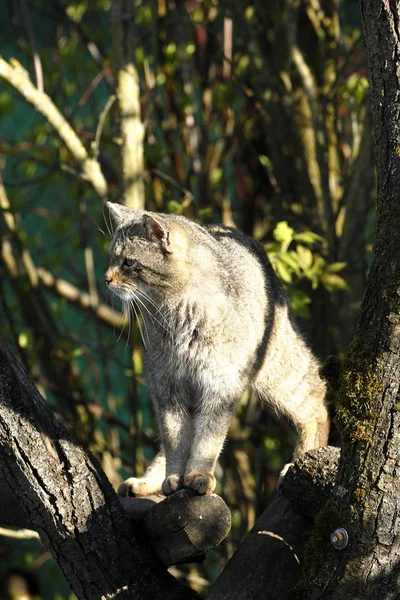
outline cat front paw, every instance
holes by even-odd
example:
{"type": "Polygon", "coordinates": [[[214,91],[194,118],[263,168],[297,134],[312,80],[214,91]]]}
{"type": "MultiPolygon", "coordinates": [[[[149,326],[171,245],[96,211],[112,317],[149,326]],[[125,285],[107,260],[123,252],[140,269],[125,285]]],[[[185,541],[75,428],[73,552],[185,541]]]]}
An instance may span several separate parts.
{"type": "Polygon", "coordinates": [[[194,491],[200,495],[202,495],[213,492],[216,486],[216,480],[213,474],[204,472],[192,471],[184,475],[184,481],[183,483],[184,487],[188,488],[194,491]]]}
{"type": "Polygon", "coordinates": [[[144,478],[138,478],[132,477],[121,483],[118,489],[118,494],[123,497],[133,496],[138,497],[148,496],[154,494],[161,494],[161,485],[157,485],[148,480],[144,478]]]}
{"type": "Polygon", "coordinates": [[[173,474],[166,477],[162,485],[162,491],[165,496],[168,496],[179,490],[183,487],[183,476],[181,475],[173,474]]]}

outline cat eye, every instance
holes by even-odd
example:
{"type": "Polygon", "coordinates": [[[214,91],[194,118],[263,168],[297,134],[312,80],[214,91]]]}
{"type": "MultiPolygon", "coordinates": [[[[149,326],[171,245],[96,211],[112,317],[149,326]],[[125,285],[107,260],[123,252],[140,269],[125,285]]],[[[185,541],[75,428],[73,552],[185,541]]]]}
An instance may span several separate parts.
{"type": "Polygon", "coordinates": [[[135,269],[133,270],[139,271],[141,270],[141,266],[139,262],[135,259],[125,258],[123,263],[122,266],[131,269],[135,269]]]}

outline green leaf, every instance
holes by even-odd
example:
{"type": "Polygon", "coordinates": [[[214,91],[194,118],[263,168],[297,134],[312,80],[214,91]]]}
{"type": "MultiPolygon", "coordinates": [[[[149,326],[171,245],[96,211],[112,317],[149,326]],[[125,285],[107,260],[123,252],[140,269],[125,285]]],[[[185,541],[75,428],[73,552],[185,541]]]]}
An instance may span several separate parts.
{"type": "Polygon", "coordinates": [[[294,313],[298,316],[305,319],[311,319],[311,313],[308,306],[311,302],[311,298],[307,293],[302,290],[295,289],[290,295],[290,301],[291,307],[294,313]]]}
{"type": "Polygon", "coordinates": [[[263,155],[259,155],[259,157],[258,157],[261,164],[269,171],[273,170],[272,169],[272,163],[268,156],[263,155]]]}
{"type": "Polygon", "coordinates": [[[336,274],[325,274],[321,277],[321,281],[324,287],[330,292],[341,289],[343,290],[348,288],[347,284],[343,278],[336,274]]]}
{"type": "Polygon", "coordinates": [[[84,352],[83,348],[78,348],[80,347],[76,348],[72,351],[71,355],[73,358],[77,358],[83,355],[84,353],[84,352]]]}
{"type": "Polygon", "coordinates": [[[301,270],[299,266],[299,262],[298,262],[296,253],[292,251],[290,252],[281,253],[280,260],[282,262],[293,270],[297,276],[301,276],[301,270]]]}
{"type": "Polygon", "coordinates": [[[70,4],[70,5],[66,7],[66,12],[72,21],[79,23],[82,19],[87,9],[87,2],[77,2],[79,3],[70,4]]]}
{"type": "Polygon", "coordinates": [[[300,266],[305,273],[310,269],[313,263],[313,255],[310,249],[301,245],[297,245],[296,252],[298,257],[298,261],[300,266]]]}
{"type": "Polygon", "coordinates": [[[294,233],[294,229],[290,227],[286,221],[280,221],[276,226],[273,233],[273,236],[276,241],[283,243],[288,244],[292,241],[294,233]]]}
{"type": "Polygon", "coordinates": [[[174,200],[172,200],[168,202],[167,207],[167,212],[173,214],[178,214],[178,215],[182,214],[182,205],[178,202],[174,200]]]}
{"type": "Polygon", "coordinates": [[[311,245],[319,241],[323,241],[323,238],[319,235],[313,232],[309,231],[303,231],[305,232],[296,233],[293,238],[295,241],[300,242],[307,245],[311,245]]]}
{"type": "Polygon", "coordinates": [[[277,261],[275,265],[275,270],[280,278],[285,282],[288,283],[292,283],[292,276],[287,266],[280,261],[277,261]]]}
{"type": "Polygon", "coordinates": [[[347,265],[347,263],[345,262],[335,262],[337,263],[332,263],[327,266],[326,271],[328,273],[336,273],[344,269],[347,265]]]}
{"type": "Polygon", "coordinates": [[[221,179],[223,174],[222,168],[218,167],[216,168],[215,168],[210,172],[209,177],[210,183],[212,188],[215,188],[221,179]]]}
{"type": "Polygon", "coordinates": [[[18,337],[18,342],[20,347],[22,348],[26,348],[29,342],[29,338],[26,332],[21,332],[18,337]]]}
{"type": "Polygon", "coordinates": [[[276,242],[269,242],[263,246],[268,256],[271,261],[275,258],[274,254],[275,255],[280,251],[281,247],[281,245],[276,242]]]}
{"type": "Polygon", "coordinates": [[[326,262],[324,258],[322,256],[314,254],[314,261],[312,267],[307,271],[306,276],[308,279],[312,280],[314,279],[318,280],[322,274],[326,271],[326,262]]]}

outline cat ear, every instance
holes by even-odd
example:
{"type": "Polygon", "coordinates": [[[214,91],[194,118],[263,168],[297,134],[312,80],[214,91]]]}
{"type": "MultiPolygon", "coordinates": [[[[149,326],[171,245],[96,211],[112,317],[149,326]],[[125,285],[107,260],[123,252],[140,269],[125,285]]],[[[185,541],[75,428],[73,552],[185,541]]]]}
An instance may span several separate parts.
{"type": "Polygon", "coordinates": [[[171,252],[170,243],[170,235],[169,231],[165,225],[161,223],[161,220],[155,219],[151,214],[146,214],[143,218],[145,226],[148,232],[151,236],[156,238],[160,242],[162,249],[166,252],[171,252]]]}
{"type": "Polygon", "coordinates": [[[136,211],[121,204],[112,202],[106,202],[106,206],[108,207],[111,217],[114,222],[114,224],[118,227],[124,223],[131,221],[135,219],[136,211]]]}

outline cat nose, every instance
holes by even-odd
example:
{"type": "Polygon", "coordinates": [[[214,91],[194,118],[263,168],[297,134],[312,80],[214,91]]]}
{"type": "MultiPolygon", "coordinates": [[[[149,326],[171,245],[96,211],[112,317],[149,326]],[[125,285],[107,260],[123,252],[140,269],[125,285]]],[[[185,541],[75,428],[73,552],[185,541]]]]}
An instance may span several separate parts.
{"type": "Polygon", "coordinates": [[[112,282],[112,277],[106,273],[104,276],[104,281],[107,285],[112,282]]]}

